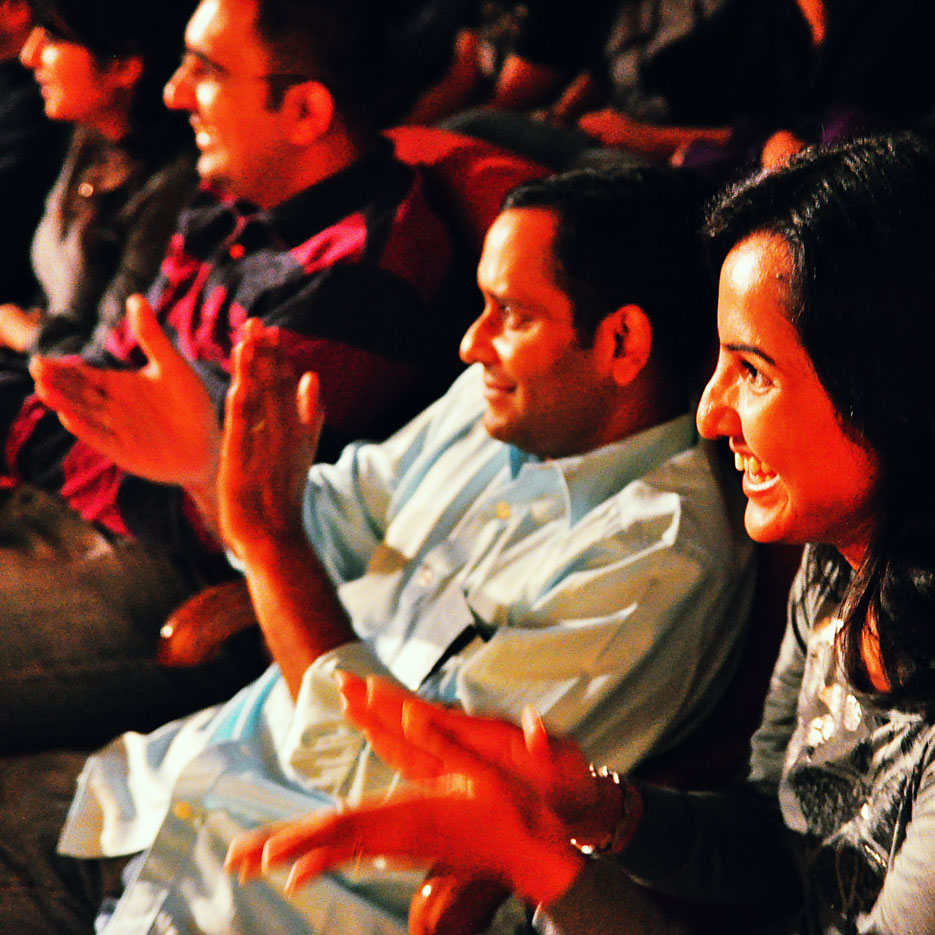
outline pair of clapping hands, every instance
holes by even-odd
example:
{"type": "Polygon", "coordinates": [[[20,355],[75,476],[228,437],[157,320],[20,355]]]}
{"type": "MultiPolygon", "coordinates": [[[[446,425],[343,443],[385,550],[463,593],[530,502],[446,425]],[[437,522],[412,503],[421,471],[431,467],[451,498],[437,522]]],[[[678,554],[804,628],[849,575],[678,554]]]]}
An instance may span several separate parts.
{"type": "Polygon", "coordinates": [[[38,394],[71,433],[99,451],[124,470],[155,482],[181,485],[193,497],[205,519],[237,555],[279,524],[291,527],[300,522],[300,500],[308,468],[312,464],[323,419],[317,377],[306,373],[297,386],[292,366],[286,366],[278,331],[253,318],[246,323],[232,359],[232,383],[227,398],[224,427],[219,424],[215,407],[196,371],[165,335],[146,299],[138,295],[127,300],[127,318],[148,361],[139,371],[94,368],[77,357],[32,359],[30,368],[38,394]]]}
{"type": "Polygon", "coordinates": [[[610,786],[596,782],[585,758],[575,743],[550,737],[533,709],[525,709],[521,728],[497,719],[478,717],[427,703],[385,680],[337,674],[346,717],[363,731],[380,757],[414,782],[385,799],[249,833],[234,839],[227,856],[227,868],[245,881],[275,866],[292,863],[285,890],[291,892],[316,875],[344,863],[377,856],[439,862],[449,871],[466,879],[483,879],[513,892],[528,903],[547,904],[565,892],[585,864],[583,856],[569,841],[601,839],[621,804],[607,798],[610,786]]]}

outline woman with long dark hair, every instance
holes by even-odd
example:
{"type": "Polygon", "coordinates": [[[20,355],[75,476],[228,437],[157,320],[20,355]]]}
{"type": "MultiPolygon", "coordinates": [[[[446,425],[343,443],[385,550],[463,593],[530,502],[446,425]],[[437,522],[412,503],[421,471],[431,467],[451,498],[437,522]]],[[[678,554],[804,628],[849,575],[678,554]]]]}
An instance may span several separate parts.
{"type": "Polygon", "coordinates": [[[343,679],[348,712],[388,760],[427,784],[394,799],[235,842],[229,862],[249,874],[276,862],[297,860],[290,885],[356,855],[399,854],[443,860],[450,868],[503,883],[540,908],[545,928],[563,933],[697,931],[715,915],[717,931],[824,933],[935,933],[935,504],[927,466],[935,449],[935,315],[931,314],[935,289],[935,152],[913,138],[896,136],[807,152],[786,168],[756,177],[723,196],[710,217],[709,232],[721,266],[718,317],[721,354],[697,412],[702,434],[727,439],[743,478],[747,530],[756,541],[809,543],[789,604],[789,620],[745,782],[718,792],[694,794],[661,789],[591,768],[574,745],[550,738],[532,713],[522,728],[430,707],[382,683],[343,679]],[[631,881],[694,902],[688,913],[646,898],[631,881]]]}
{"type": "Polygon", "coordinates": [[[33,240],[32,263],[43,293],[34,309],[10,304],[0,305],[0,344],[19,352],[77,352],[90,344],[102,346],[111,328],[123,314],[126,297],[147,288],[155,276],[179,212],[197,184],[192,133],[185,119],[162,106],[162,87],[177,64],[185,22],[195,4],[189,0],[126,2],[119,0],[30,0],[34,26],[19,56],[38,80],[47,117],[75,126],[63,169],[47,200],[46,210],[33,240]]]}

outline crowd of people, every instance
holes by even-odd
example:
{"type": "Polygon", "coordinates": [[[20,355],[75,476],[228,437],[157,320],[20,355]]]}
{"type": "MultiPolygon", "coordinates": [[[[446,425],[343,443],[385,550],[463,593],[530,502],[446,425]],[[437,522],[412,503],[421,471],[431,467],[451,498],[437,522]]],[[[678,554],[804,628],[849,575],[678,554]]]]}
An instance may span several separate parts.
{"type": "MultiPolygon", "coordinates": [[[[357,0],[0,0],[0,202],[6,209],[0,322],[0,924],[23,935],[215,935],[542,933],[935,933],[931,833],[935,779],[935,534],[924,457],[935,445],[931,376],[935,146],[927,138],[935,94],[930,56],[935,17],[923,4],[877,0],[629,0],[579,5],[357,0]],[[741,772],[700,791],[652,772],[663,757],[697,752],[759,626],[757,555],[772,542],[803,549],[771,682],[743,701],[763,710],[741,772]],[[439,175],[418,150],[439,143],[508,162],[514,179],[477,249],[439,175]]],[[[462,177],[464,201],[483,194],[462,177]]]]}

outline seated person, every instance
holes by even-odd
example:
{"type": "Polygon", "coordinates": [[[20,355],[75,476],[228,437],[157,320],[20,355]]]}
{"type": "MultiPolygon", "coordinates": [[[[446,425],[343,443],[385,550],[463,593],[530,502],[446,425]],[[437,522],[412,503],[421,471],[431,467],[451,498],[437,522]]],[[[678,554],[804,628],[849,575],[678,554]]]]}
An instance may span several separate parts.
{"type": "Polygon", "coordinates": [[[614,145],[608,137],[616,125],[612,117],[648,128],[640,138],[645,147],[629,146],[634,153],[659,158],[668,157],[684,138],[727,139],[722,123],[722,95],[703,69],[677,82],[653,83],[653,70],[668,75],[672,68],[657,65],[707,23],[725,0],[677,0],[663,4],[650,0],[609,4],[587,0],[571,12],[565,6],[546,2],[532,2],[516,31],[513,51],[505,58],[494,90],[486,106],[453,116],[445,125],[464,133],[475,134],[559,168],[569,166],[598,144],[614,145]],[[669,127],[663,139],[662,124],[682,124],[669,127]],[[659,138],[650,141],[649,134],[658,132],[659,138]]]}
{"type": "MultiPolygon", "coordinates": [[[[196,462],[215,459],[218,447],[200,433],[199,419],[218,432],[218,414],[229,381],[229,354],[243,323],[251,313],[281,327],[291,367],[318,370],[328,411],[320,455],[333,458],[346,440],[359,436],[383,437],[439,391],[457,365],[452,332],[462,330],[475,296],[465,290],[463,311],[447,288],[460,265],[445,226],[430,207],[422,176],[395,159],[371,109],[370,90],[382,67],[380,30],[370,0],[317,0],[297,5],[277,0],[203,0],[187,26],[183,61],[165,89],[168,106],[187,113],[196,136],[198,173],[208,186],[182,215],[148,302],[131,299],[132,322],[124,319],[108,339],[106,353],[56,360],[61,367],[121,367],[106,371],[143,410],[127,418],[138,456],[160,460],[179,442],[196,462]],[[169,373],[146,359],[156,340],[156,319],[169,332],[188,364],[169,373]],[[166,405],[183,423],[160,435],[158,387],[170,383],[175,390],[166,405]]],[[[232,574],[217,541],[164,463],[145,480],[134,461],[119,461],[73,437],[76,422],[49,409],[34,394],[28,374],[0,373],[0,422],[6,469],[16,484],[0,512],[0,612],[6,649],[0,662],[0,747],[98,744],[126,727],[148,727],[229,695],[266,665],[254,644],[202,670],[166,673],[155,661],[158,634],[168,612],[199,587],[232,574]]],[[[118,418],[95,395],[88,409],[108,440],[117,430],[118,418]]],[[[33,357],[34,371],[48,373],[52,359],[33,357]]]]}
{"type": "Polygon", "coordinates": [[[123,316],[126,298],[149,285],[155,277],[181,208],[194,192],[197,181],[190,131],[182,117],[163,108],[160,90],[173,70],[184,25],[193,5],[185,0],[168,3],[100,3],[92,6],[72,0],[33,0],[33,28],[21,50],[22,63],[33,71],[40,86],[48,118],[75,126],[65,164],[51,193],[33,241],[33,261],[43,293],[40,305],[28,309],[12,303],[0,305],[0,345],[18,352],[75,352],[87,347],[101,348],[111,327],[123,316]]]}
{"type": "MultiPolygon", "coordinates": [[[[545,112],[545,122],[499,111],[469,112],[450,121],[449,126],[499,143],[559,167],[586,162],[668,160],[687,165],[718,181],[752,165],[776,163],[807,141],[828,142],[876,129],[909,126],[931,112],[933,79],[931,49],[935,31],[932,7],[909,0],[862,0],[844,5],[819,0],[707,0],[701,4],[685,0],[665,5],[650,1],[642,3],[622,3],[599,61],[545,112]]],[[[526,42],[526,54],[535,65],[559,60],[547,44],[526,42]]],[[[530,22],[556,16],[557,5],[544,5],[541,12],[532,4],[530,22]]]]}
{"type": "Polygon", "coordinates": [[[67,140],[67,127],[46,118],[42,99],[32,73],[19,62],[19,54],[32,28],[30,7],[27,0],[0,0],[0,216],[5,220],[0,232],[0,253],[4,258],[1,285],[5,301],[25,304],[33,300],[37,287],[30,259],[31,237],[42,215],[45,198],[61,168],[67,140]]]}
{"type": "MultiPolygon", "coordinates": [[[[694,194],[668,172],[605,177],[587,173],[522,185],[511,194],[487,236],[477,275],[486,306],[462,340],[461,355],[470,366],[443,397],[384,444],[351,444],[335,465],[317,464],[307,471],[322,418],[317,377],[305,375],[297,392],[283,358],[288,336],[252,320],[236,353],[220,459],[218,514],[225,541],[243,565],[254,605],[276,665],[230,701],[142,736],[127,733],[86,762],[58,855],[30,866],[29,873],[50,881],[34,897],[0,909],[0,920],[45,930],[48,900],[75,899],[74,871],[81,867],[83,905],[94,905],[114,859],[144,852],[104,933],[198,930],[209,933],[399,931],[413,881],[386,873],[359,888],[330,884],[294,905],[266,886],[238,889],[223,874],[223,857],[235,832],[393,782],[357,732],[343,726],[334,668],[388,674],[425,696],[517,718],[526,703],[535,703],[552,729],[572,734],[593,756],[623,769],[684,736],[715,702],[731,668],[749,600],[751,544],[742,532],[714,452],[694,436],[687,383],[706,342],[710,295],[698,237],[694,194]]],[[[37,839],[40,822],[17,828],[23,808],[0,828],[0,837],[37,839]]],[[[11,757],[0,780],[19,768],[37,790],[49,776],[11,757]]],[[[64,815],[47,806],[42,823],[47,829],[64,815]]],[[[90,928],[94,912],[74,917],[76,931],[90,928]]],[[[161,365],[179,364],[167,344],[161,365]]],[[[0,866],[6,881],[18,879],[15,867],[0,866]]]]}
{"type": "Polygon", "coordinates": [[[912,465],[911,453],[935,443],[928,356],[935,330],[929,307],[933,286],[931,215],[935,207],[935,153],[907,136],[855,142],[825,151],[812,150],[788,167],[752,179],[724,197],[709,220],[716,251],[725,258],[720,277],[718,364],[698,407],[698,425],[705,437],[726,436],[743,473],[747,530],[757,541],[809,543],[789,600],[789,621],[744,784],[703,795],[659,789],[589,767],[574,744],[549,738],[533,712],[526,712],[522,728],[432,707],[385,683],[341,677],[347,713],[389,762],[426,785],[385,802],[243,837],[233,845],[228,865],[246,877],[282,862],[294,862],[289,889],[331,866],[376,855],[433,858],[503,881],[539,908],[545,931],[562,933],[698,931],[704,902],[717,909],[717,931],[925,933],[935,931],[935,881],[931,874],[935,777],[933,757],[932,506],[928,482],[912,465]],[[695,902],[680,916],[636,887],[632,881],[695,902]]]}

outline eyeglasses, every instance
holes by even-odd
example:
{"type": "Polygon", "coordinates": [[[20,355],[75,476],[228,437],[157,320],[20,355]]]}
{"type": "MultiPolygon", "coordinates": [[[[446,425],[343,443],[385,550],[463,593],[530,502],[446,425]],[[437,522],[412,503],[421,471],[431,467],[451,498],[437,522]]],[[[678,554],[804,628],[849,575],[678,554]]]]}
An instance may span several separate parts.
{"type": "Polygon", "coordinates": [[[219,83],[237,80],[255,80],[273,83],[295,84],[310,80],[309,76],[285,72],[272,72],[264,74],[245,74],[233,72],[225,66],[214,61],[198,51],[188,49],[183,52],[178,70],[183,70],[192,81],[208,81],[219,83]]]}

